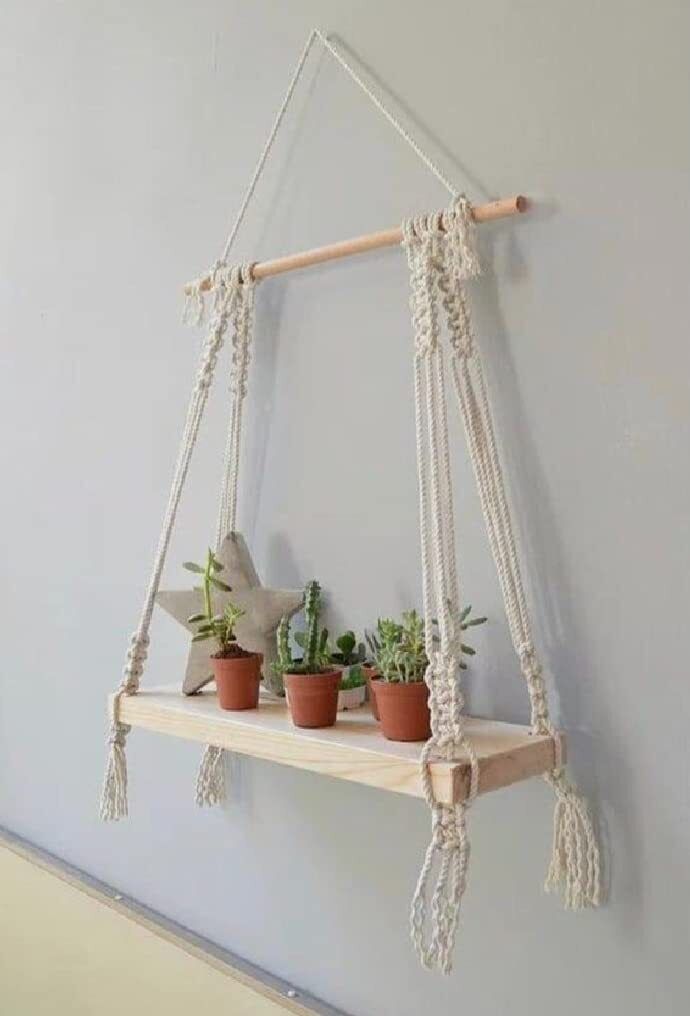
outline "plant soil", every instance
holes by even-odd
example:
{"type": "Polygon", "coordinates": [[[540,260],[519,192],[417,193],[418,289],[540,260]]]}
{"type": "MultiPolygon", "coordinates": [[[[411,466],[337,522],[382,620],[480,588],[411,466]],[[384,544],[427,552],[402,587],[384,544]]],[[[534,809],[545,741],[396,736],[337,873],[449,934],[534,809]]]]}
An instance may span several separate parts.
{"type": "Polygon", "coordinates": [[[254,655],[254,654],[244,649],[236,643],[231,643],[225,650],[214,653],[211,657],[213,659],[223,659],[246,658],[254,655]]]}

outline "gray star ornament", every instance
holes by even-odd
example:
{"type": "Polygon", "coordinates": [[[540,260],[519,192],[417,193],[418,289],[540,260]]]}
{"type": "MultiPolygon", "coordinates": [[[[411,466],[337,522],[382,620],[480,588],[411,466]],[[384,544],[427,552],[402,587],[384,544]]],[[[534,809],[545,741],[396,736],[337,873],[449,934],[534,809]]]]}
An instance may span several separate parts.
{"type": "MultiPolygon", "coordinates": [[[[276,629],[282,617],[294,615],[303,605],[302,591],[264,588],[261,584],[244,538],[238,533],[228,533],[215,555],[223,566],[218,578],[231,587],[231,592],[214,590],[213,598],[214,610],[221,614],[229,600],[246,611],[235,627],[238,642],[245,650],[263,653],[262,671],[266,687],[272,688],[273,676],[271,665],[276,657],[276,629]]],[[[182,591],[159,591],[155,600],[161,607],[193,635],[197,628],[188,622],[188,618],[204,610],[202,591],[191,589],[182,591]]],[[[210,642],[191,643],[182,690],[187,695],[195,694],[213,679],[209,658],[212,649],[210,642]]]]}

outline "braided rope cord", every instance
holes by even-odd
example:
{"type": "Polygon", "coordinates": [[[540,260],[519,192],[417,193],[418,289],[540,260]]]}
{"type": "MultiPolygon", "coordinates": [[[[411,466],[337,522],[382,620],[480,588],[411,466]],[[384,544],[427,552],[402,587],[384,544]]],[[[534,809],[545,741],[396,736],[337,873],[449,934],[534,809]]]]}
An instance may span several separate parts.
{"type": "MultiPolygon", "coordinates": [[[[252,338],[255,284],[249,266],[225,270],[231,285],[238,287],[239,296],[232,306],[232,352],[230,364],[230,383],[231,407],[223,462],[215,544],[217,550],[226,536],[235,531],[236,523],[243,409],[247,391],[252,338]]],[[[217,745],[207,744],[203,750],[196,778],[195,800],[198,806],[217,806],[226,799],[225,750],[217,745]]]]}
{"type": "Polygon", "coordinates": [[[422,787],[432,814],[432,834],[412,902],[410,916],[411,938],[423,966],[450,972],[460,903],[466,884],[470,847],[466,825],[466,811],[478,793],[478,761],[463,728],[463,697],[458,676],[461,652],[458,575],[455,551],[454,515],[449,452],[443,352],[439,344],[437,283],[434,265],[441,237],[439,220],[422,218],[403,223],[403,235],[410,269],[412,318],[414,335],[414,392],[425,640],[428,663],[425,679],[428,686],[432,733],[420,756],[422,787]],[[470,788],[466,802],[453,806],[440,805],[434,798],[429,762],[440,756],[450,760],[461,755],[470,759],[470,788]],[[434,617],[438,623],[438,644],[434,636],[434,617]]]}
{"type": "Polygon", "coordinates": [[[599,849],[586,803],[563,771],[561,740],[551,721],[542,669],[535,647],[510,512],[505,489],[486,383],[463,284],[480,273],[470,205],[461,197],[446,212],[404,222],[403,235],[410,271],[412,324],[415,338],[414,363],[414,390],[423,591],[432,733],[420,756],[423,790],[432,812],[432,838],[425,855],[411,907],[411,938],[423,965],[449,973],[461,901],[466,885],[470,851],[465,815],[477,794],[479,773],[478,762],[463,728],[463,697],[458,669],[461,653],[460,605],[447,422],[444,356],[439,338],[438,303],[447,317],[451,355],[451,375],[464,426],[492,554],[495,561],[512,639],[529,692],[533,732],[554,738],[555,768],[544,776],[556,794],[552,855],[545,886],[549,891],[562,886],[567,909],[598,905],[601,896],[599,849]],[[434,800],[429,764],[436,757],[451,759],[464,756],[470,760],[470,785],[466,800],[455,807],[442,806],[434,800]],[[438,617],[439,645],[431,637],[433,617],[438,617]],[[439,864],[432,892],[432,876],[436,860],[439,864]]]}
{"type": "Polygon", "coordinates": [[[533,733],[551,736],[554,742],[554,769],[544,776],[556,795],[552,853],[545,884],[547,891],[563,887],[565,907],[573,910],[601,903],[601,883],[599,847],[587,804],[564,772],[561,739],[551,720],[543,671],[533,639],[530,616],[498,449],[488,391],[479,348],[474,336],[464,282],[479,273],[478,260],[470,254],[474,247],[474,225],[468,203],[463,198],[445,215],[449,241],[437,266],[443,306],[446,311],[452,352],[451,375],[465,430],[491,550],[496,566],[512,640],[529,693],[533,733]]]}
{"type": "Polygon", "coordinates": [[[109,743],[110,747],[100,801],[100,816],[104,821],[117,820],[127,816],[128,811],[125,745],[130,728],[119,721],[119,703],[123,695],[133,695],[137,693],[147,657],[151,618],[184,485],[188,472],[229,319],[238,301],[241,291],[237,276],[217,280],[213,310],[191,396],[159,540],[138,626],[131,638],[121,682],[113,698],[109,743]]]}

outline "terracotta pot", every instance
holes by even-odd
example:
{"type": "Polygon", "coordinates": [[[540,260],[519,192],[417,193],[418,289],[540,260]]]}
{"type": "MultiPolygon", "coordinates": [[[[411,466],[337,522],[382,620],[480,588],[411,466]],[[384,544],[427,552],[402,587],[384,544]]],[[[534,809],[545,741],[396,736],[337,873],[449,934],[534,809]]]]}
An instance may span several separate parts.
{"type": "Polygon", "coordinates": [[[380,716],[382,731],[386,738],[395,741],[427,741],[431,734],[430,713],[428,702],[429,690],[425,682],[405,683],[393,683],[378,679],[373,681],[372,685],[380,716]]]}
{"type": "Polygon", "coordinates": [[[341,670],[338,669],[318,674],[283,674],[288,703],[293,723],[296,727],[311,728],[320,728],[332,726],[336,723],[339,687],[341,678],[341,670]]]}
{"type": "Polygon", "coordinates": [[[372,685],[372,681],[378,677],[378,670],[373,666],[363,664],[362,669],[365,677],[370,705],[372,713],[377,721],[380,719],[378,708],[372,685]]]}
{"type": "Polygon", "coordinates": [[[258,708],[259,698],[259,687],[263,657],[261,653],[252,653],[245,656],[227,657],[210,657],[215,679],[220,709],[235,711],[258,708]]]}

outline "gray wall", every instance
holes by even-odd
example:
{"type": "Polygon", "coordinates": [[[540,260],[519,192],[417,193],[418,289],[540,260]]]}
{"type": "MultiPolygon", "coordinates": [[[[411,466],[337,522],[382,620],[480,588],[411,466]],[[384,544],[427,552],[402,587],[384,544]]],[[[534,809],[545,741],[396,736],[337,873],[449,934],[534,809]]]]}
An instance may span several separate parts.
{"type": "MultiPolygon", "coordinates": [[[[675,1014],[685,1010],[689,847],[687,624],[688,590],[688,7],[679,0],[594,2],[326,2],[8,2],[0,14],[2,393],[4,663],[0,715],[0,823],[251,960],[359,1016],[591,1012],[675,1014]],[[600,813],[612,902],[601,912],[572,917],[541,892],[550,835],[552,796],[540,780],[480,800],[471,816],[473,854],[455,973],[446,980],[419,971],[407,938],[407,909],[430,826],[423,803],[257,762],[233,761],[231,802],[221,811],[200,813],[192,802],[196,747],[139,731],[130,737],[131,820],[103,828],[95,815],[104,757],[104,696],[116,684],[152,557],[199,341],[179,324],[180,286],[215,258],[306,34],[315,22],[339,34],[391,89],[447,168],[474,199],[524,190],[538,202],[532,215],[481,230],[488,275],[474,289],[475,316],[488,363],[536,616],[558,717],[570,733],[574,772],[600,813]]],[[[358,626],[420,600],[405,260],[393,251],[266,283],[261,289],[241,521],[265,578],[295,584],[317,574],[331,594],[333,621],[358,626]]],[[[406,214],[443,205],[445,193],[331,62],[317,60],[237,249],[238,258],[269,256],[396,223],[406,214]]],[[[490,616],[469,681],[471,707],[477,713],[522,721],[527,715],[459,429],[454,423],[463,595],[490,616]]],[[[214,402],[171,553],[167,584],[186,581],[179,562],[200,552],[213,529],[225,397],[214,402]]],[[[146,682],[180,679],[186,640],[167,618],[158,617],[146,682]]]]}

